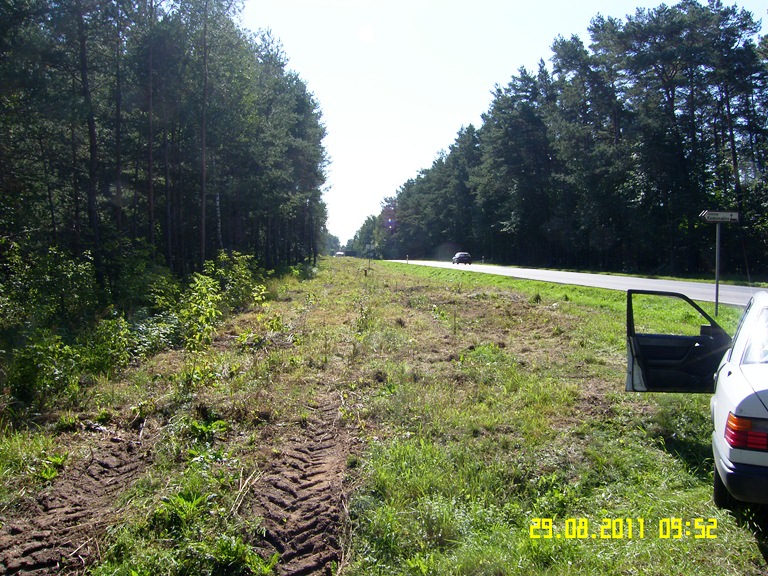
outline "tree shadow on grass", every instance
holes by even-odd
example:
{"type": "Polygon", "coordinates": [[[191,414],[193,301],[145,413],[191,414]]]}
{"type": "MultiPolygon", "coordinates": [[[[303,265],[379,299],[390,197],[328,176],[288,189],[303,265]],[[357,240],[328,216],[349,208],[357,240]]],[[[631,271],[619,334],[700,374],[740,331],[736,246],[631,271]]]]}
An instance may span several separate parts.
{"type": "MultiPolygon", "coordinates": [[[[712,448],[710,442],[699,442],[694,439],[664,438],[664,449],[683,463],[690,474],[703,481],[712,482],[713,466],[712,448]]],[[[757,546],[764,559],[768,564],[768,505],[750,504],[732,501],[727,507],[740,527],[748,529],[754,536],[757,546]]]]}
{"type": "Polygon", "coordinates": [[[709,438],[703,441],[689,437],[681,438],[674,434],[663,438],[663,446],[666,451],[681,462],[682,462],[688,472],[693,476],[703,481],[711,480],[713,468],[712,446],[709,438]]]}
{"type": "Polygon", "coordinates": [[[709,412],[699,400],[674,397],[660,399],[660,408],[651,421],[648,433],[660,440],[660,447],[683,464],[686,470],[694,477],[703,481],[711,481],[714,463],[711,443],[712,425],[709,412]]]}
{"type": "Polygon", "coordinates": [[[735,518],[738,525],[751,531],[755,538],[756,543],[765,561],[768,562],[768,506],[764,505],[742,503],[738,502],[732,502],[727,508],[735,518]]]}

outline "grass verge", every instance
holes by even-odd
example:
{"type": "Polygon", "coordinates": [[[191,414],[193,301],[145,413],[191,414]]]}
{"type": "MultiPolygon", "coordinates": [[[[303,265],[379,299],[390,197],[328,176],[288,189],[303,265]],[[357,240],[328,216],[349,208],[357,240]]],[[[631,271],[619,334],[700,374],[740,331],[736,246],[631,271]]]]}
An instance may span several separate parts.
{"type": "MultiPolygon", "coordinates": [[[[685,396],[631,396],[623,392],[625,365],[625,297],[622,293],[395,264],[382,264],[378,271],[378,285],[409,311],[413,349],[400,355],[409,370],[392,370],[385,388],[371,398],[372,418],[389,431],[387,438],[374,442],[364,467],[366,480],[353,501],[352,518],[356,527],[354,574],[641,574],[760,573],[765,564],[756,527],[714,507],[711,501],[712,464],[709,442],[708,398],[685,396]]],[[[723,311],[719,320],[732,331],[738,316],[738,309],[723,311]]],[[[674,318],[675,310],[654,311],[659,319],[674,318]]]]}
{"type": "MultiPolygon", "coordinates": [[[[99,553],[87,567],[91,574],[253,574],[285,571],[285,559],[266,552],[266,524],[253,511],[258,479],[272,468],[287,441],[313,426],[322,399],[337,399],[337,419],[354,437],[344,480],[351,493],[336,557],[322,569],[345,574],[763,574],[767,568],[759,517],[717,510],[711,502],[712,467],[707,397],[631,395],[625,393],[625,297],[623,293],[396,264],[332,258],[313,275],[270,280],[270,302],[225,322],[210,345],[193,353],[166,351],[113,379],[97,381],[72,408],[48,415],[41,427],[4,436],[0,442],[4,491],[0,493],[0,523],[24,514],[26,500],[57,485],[56,475],[80,465],[87,456],[83,423],[94,421],[122,430],[140,430],[150,455],[140,477],[122,490],[114,504],[121,512],[99,536],[99,553]]],[[[725,308],[719,318],[731,332],[739,311],[725,308]]],[[[649,312],[660,319],[675,318],[674,309],[649,312]]],[[[286,515],[285,524],[307,520],[286,515]]]]}

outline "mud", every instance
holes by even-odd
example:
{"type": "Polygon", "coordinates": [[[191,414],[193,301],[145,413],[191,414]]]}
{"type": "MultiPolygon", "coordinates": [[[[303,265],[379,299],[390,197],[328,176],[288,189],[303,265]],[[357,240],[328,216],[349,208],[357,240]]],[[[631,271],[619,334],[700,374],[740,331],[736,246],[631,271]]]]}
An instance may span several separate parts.
{"type": "MultiPolygon", "coordinates": [[[[343,529],[347,494],[344,479],[352,439],[339,419],[338,403],[329,395],[319,401],[301,424],[266,448],[269,455],[266,463],[251,484],[240,510],[260,520],[258,532],[246,537],[265,559],[277,554],[279,559],[274,573],[282,575],[333,574],[345,562],[343,529]]],[[[99,426],[86,427],[73,436],[73,449],[82,455],[77,461],[68,462],[60,476],[38,494],[22,498],[17,507],[0,516],[0,575],[85,574],[87,566],[101,559],[99,545],[106,529],[121,520],[120,494],[141,476],[151,460],[151,451],[134,431],[107,430],[99,426]]]]}
{"type": "Polygon", "coordinates": [[[351,441],[350,435],[339,420],[338,403],[331,397],[325,397],[293,436],[283,440],[280,446],[275,448],[262,476],[253,488],[252,514],[262,519],[263,539],[256,547],[264,557],[278,553],[280,558],[276,573],[284,575],[332,574],[345,563],[344,537],[341,531],[344,523],[347,494],[344,479],[351,441]]]}
{"type": "Polygon", "coordinates": [[[106,528],[120,516],[119,495],[141,475],[147,464],[148,454],[136,432],[109,430],[97,425],[90,425],[77,435],[79,451],[85,455],[64,467],[62,473],[51,484],[36,495],[23,498],[13,513],[7,513],[0,517],[0,574],[42,575],[47,574],[79,574],[99,556],[98,543],[106,528]]]}

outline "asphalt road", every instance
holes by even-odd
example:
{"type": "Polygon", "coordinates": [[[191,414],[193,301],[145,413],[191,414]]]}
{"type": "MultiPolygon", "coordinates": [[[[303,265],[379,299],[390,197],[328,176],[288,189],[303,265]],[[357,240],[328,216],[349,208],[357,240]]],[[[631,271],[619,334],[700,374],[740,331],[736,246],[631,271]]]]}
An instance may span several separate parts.
{"type": "MultiPolygon", "coordinates": [[[[642,289],[682,293],[694,300],[711,302],[715,301],[716,293],[715,282],[709,283],[678,281],[626,276],[618,276],[603,274],[595,274],[491,265],[484,264],[454,265],[448,262],[409,260],[409,264],[466,270],[480,273],[493,274],[556,283],[578,285],[625,291],[629,289],[642,289]]],[[[760,289],[755,287],[727,285],[720,283],[718,303],[745,306],[752,295],[760,289]]]]}

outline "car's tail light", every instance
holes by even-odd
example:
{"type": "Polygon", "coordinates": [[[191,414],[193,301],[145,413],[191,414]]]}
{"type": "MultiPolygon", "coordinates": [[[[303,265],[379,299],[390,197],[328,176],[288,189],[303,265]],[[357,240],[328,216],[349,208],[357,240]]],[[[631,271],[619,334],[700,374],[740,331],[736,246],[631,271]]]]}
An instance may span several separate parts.
{"type": "Polygon", "coordinates": [[[725,438],[729,445],[734,448],[756,450],[768,451],[768,421],[761,419],[755,419],[737,416],[730,412],[726,422],[725,433],[725,438]]]}

